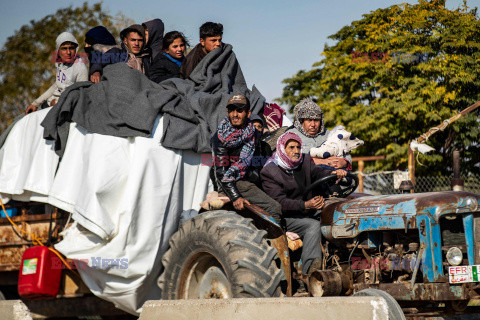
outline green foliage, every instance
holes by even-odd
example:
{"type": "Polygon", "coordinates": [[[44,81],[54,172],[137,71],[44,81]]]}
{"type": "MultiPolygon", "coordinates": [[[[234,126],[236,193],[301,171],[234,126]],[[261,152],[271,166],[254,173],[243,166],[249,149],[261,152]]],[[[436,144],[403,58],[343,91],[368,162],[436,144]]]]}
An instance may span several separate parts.
{"type": "Polygon", "coordinates": [[[100,2],[90,6],[85,2],[82,6],[59,9],[56,13],[49,15],[38,21],[33,20],[28,24],[21,27],[13,36],[9,37],[0,52],[0,131],[4,130],[15,116],[23,112],[30,103],[54,83],[55,67],[52,61],[52,53],[55,49],[55,39],[62,32],[66,31],[70,32],[76,37],[80,44],[79,53],[84,45],[84,35],[89,29],[98,25],[102,25],[109,29],[114,35],[118,35],[119,30],[130,22],[120,13],[114,18],[104,11],[100,2]]]}
{"type": "MultiPolygon", "coordinates": [[[[314,64],[312,70],[299,72],[291,78],[284,80],[285,86],[282,97],[278,101],[293,106],[302,98],[311,97],[323,108],[328,128],[341,123],[366,142],[354,154],[360,155],[386,155],[386,161],[376,161],[375,169],[406,169],[408,142],[480,99],[480,23],[476,9],[471,9],[466,4],[455,10],[445,9],[445,1],[420,1],[417,5],[403,4],[373,11],[329,37],[336,41],[334,46],[325,46],[322,60],[314,64]]],[[[417,166],[417,170],[430,174],[447,174],[451,172],[451,155],[454,148],[461,150],[464,159],[463,168],[465,172],[479,172],[480,158],[480,114],[478,110],[452,124],[443,132],[437,132],[429,142],[438,152],[427,156],[420,155],[418,160],[426,166],[417,166]]]]}

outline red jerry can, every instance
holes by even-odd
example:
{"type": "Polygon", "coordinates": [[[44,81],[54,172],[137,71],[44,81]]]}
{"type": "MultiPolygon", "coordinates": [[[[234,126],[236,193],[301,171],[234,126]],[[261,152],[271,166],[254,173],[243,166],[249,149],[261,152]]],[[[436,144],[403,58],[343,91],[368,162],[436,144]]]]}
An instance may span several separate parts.
{"type": "Polygon", "coordinates": [[[26,249],[22,257],[18,282],[18,290],[19,294],[22,298],[35,299],[41,299],[54,298],[57,294],[59,290],[61,278],[62,263],[58,256],[53,252],[49,250],[47,246],[37,246],[26,249]]]}

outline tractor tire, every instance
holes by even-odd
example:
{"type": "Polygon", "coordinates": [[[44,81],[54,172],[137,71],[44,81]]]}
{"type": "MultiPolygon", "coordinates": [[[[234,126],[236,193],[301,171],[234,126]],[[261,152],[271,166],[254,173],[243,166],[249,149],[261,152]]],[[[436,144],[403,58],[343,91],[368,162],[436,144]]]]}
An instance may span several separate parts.
{"type": "Polygon", "coordinates": [[[269,246],[265,238],[267,232],[256,228],[252,223],[252,219],[247,219],[231,211],[220,210],[203,213],[185,222],[171,238],[169,243],[170,247],[163,257],[162,262],[164,269],[158,281],[158,285],[162,290],[162,299],[170,300],[175,299],[233,298],[281,296],[280,282],[284,279],[284,273],[277,258],[277,250],[269,246]]]}
{"type": "Polygon", "coordinates": [[[388,320],[407,320],[400,306],[396,300],[392,296],[386,292],[381,290],[369,288],[370,289],[365,289],[358,292],[352,296],[378,296],[384,298],[387,304],[388,310],[388,320]]]}

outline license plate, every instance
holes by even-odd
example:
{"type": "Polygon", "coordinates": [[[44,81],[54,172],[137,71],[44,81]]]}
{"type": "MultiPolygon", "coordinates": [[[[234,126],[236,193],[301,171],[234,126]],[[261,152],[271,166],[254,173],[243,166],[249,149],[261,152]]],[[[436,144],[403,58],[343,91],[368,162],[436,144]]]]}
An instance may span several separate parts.
{"type": "Polygon", "coordinates": [[[449,282],[452,283],[460,283],[479,282],[479,279],[478,272],[480,272],[480,265],[473,265],[471,266],[463,266],[449,267],[449,282]]]}

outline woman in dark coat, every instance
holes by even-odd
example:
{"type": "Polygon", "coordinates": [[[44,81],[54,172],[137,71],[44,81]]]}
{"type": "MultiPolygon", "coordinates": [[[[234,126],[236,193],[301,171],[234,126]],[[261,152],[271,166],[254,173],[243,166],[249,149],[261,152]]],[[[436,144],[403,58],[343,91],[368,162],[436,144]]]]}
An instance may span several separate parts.
{"type": "Polygon", "coordinates": [[[180,78],[180,68],[184,58],[185,49],[188,44],[183,34],[177,31],[172,31],[165,34],[163,41],[163,53],[156,56],[151,65],[149,74],[149,78],[153,81],[158,83],[170,78],[180,78]]]}

